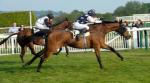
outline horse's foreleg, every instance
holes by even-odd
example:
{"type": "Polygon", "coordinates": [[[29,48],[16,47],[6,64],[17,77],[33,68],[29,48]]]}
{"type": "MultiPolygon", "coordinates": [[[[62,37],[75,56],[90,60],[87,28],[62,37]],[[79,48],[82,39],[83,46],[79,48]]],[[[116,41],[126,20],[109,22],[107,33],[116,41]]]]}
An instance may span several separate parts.
{"type": "Polygon", "coordinates": [[[34,56],[33,57],[32,59],[23,65],[23,67],[27,66],[32,64],[35,60],[36,59],[42,55],[44,53],[45,49],[43,49],[34,56]]]}
{"type": "Polygon", "coordinates": [[[41,68],[43,62],[45,61],[43,57],[41,57],[40,61],[37,68],[37,72],[40,72],[41,68]]]}
{"type": "Polygon", "coordinates": [[[24,57],[26,50],[26,46],[21,46],[21,52],[20,57],[23,64],[24,62],[24,57]]]}
{"type": "Polygon", "coordinates": [[[47,60],[45,59],[49,59],[48,58],[52,53],[48,51],[45,51],[45,53],[41,58],[37,68],[37,72],[40,72],[43,62],[47,60]]]}
{"type": "Polygon", "coordinates": [[[115,49],[110,46],[107,45],[107,49],[111,50],[113,52],[123,61],[124,58],[122,58],[124,57],[120,55],[115,49]]]}
{"type": "Polygon", "coordinates": [[[101,70],[102,68],[103,70],[103,66],[101,62],[101,58],[99,48],[94,48],[97,60],[99,64],[101,70]]]}

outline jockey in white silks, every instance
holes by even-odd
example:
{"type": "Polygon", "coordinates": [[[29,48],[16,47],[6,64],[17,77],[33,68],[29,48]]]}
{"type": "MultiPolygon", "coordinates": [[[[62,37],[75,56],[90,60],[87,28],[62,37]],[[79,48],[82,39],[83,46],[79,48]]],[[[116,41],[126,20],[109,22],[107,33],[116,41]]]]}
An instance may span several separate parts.
{"type": "Polygon", "coordinates": [[[87,14],[85,14],[79,17],[76,22],[73,23],[73,29],[80,30],[78,31],[85,29],[83,30],[87,30],[85,31],[89,30],[89,28],[88,24],[101,23],[103,22],[99,19],[101,18],[97,18],[96,15],[95,10],[92,9],[88,11],[87,14]]]}
{"type": "Polygon", "coordinates": [[[27,40],[30,42],[34,40],[35,38],[40,37],[44,37],[42,36],[46,37],[49,31],[52,30],[52,26],[53,18],[54,18],[53,14],[48,14],[48,15],[40,18],[36,21],[35,26],[35,33],[27,40]]]}
{"type": "Polygon", "coordinates": [[[36,21],[35,26],[38,31],[37,32],[41,30],[49,30],[51,28],[54,16],[52,14],[48,14],[48,15],[40,18],[36,21]]]}

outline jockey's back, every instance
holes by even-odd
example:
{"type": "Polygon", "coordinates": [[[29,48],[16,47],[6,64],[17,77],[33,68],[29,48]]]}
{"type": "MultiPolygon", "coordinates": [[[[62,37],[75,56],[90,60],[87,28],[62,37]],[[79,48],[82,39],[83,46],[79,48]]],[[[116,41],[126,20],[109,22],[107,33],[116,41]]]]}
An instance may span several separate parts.
{"type": "Polygon", "coordinates": [[[77,19],[77,22],[81,23],[79,24],[84,24],[88,23],[87,17],[89,16],[85,14],[81,16],[77,19]]]}
{"type": "Polygon", "coordinates": [[[45,16],[41,18],[39,18],[36,22],[36,23],[40,23],[40,24],[44,25],[45,21],[44,23],[45,19],[50,19],[46,16],[45,16]]]}

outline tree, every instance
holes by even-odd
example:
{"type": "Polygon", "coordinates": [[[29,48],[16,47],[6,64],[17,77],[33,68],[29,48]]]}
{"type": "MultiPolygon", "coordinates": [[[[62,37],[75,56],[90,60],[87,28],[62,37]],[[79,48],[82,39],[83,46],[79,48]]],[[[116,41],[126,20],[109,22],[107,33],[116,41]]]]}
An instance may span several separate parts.
{"type": "Polygon", "coordinates": [[[143,13],[141,11],[142,7],[142,3],[141,3],[137,1],[131,1],[127,3],[125,7],[126,16],[127,15],[138,14],[143,13]]]}
{"type": "Polygon", "coordinates": [[[111,13],[106,13],[101,16],[104,17],[105,20],[114,20],[115,18],[113,14],[111,13]]]}
{"type": "Polygon", "coordinates": [[[122,6],[118,7],[116,10],[115,8],[114,15],[118,16],[122,16],[125,15],[125,7],[122,6]]]}
{"type": "Polygon", "coordinates": [[[147,13],[149,12],[150,7],[150,3],[143,3],[136,1],[131,1],[127,2],[125,6],[121,6],[116,9],[115,8],[114,15],[119,16],[126,16],[134,14],[147,13]]]}
{"type": "Polygon", "coordinates": [[[68,16],[68,17],[71,21],[75,21],[79,16],[84,14],[84,12],[82,11],[77,10],[73,10],[68,16]]]}

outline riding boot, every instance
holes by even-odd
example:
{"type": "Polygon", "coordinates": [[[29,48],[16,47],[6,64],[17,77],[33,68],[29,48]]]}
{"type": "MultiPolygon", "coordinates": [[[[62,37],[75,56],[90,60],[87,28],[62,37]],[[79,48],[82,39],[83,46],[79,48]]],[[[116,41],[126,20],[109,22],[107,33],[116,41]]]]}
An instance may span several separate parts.
{"type": "Polygon", "coordinates": [[[79,41],[80,37],[80,35],[84,35],[85,32],[86,34],[87,30],[86,29],[82,29],[78,31],[80,32],[80,33],[76,35],[76,40],[79,41]]]}
{"type": "Polygon", "coordinates": [[[45,30],[40,30],[42,31],[37,32],[31,36],[27,38],[28,43],[31,42],[32,42],[38,37],[45,37],[45,35],[49,32],[45,30]]]}

